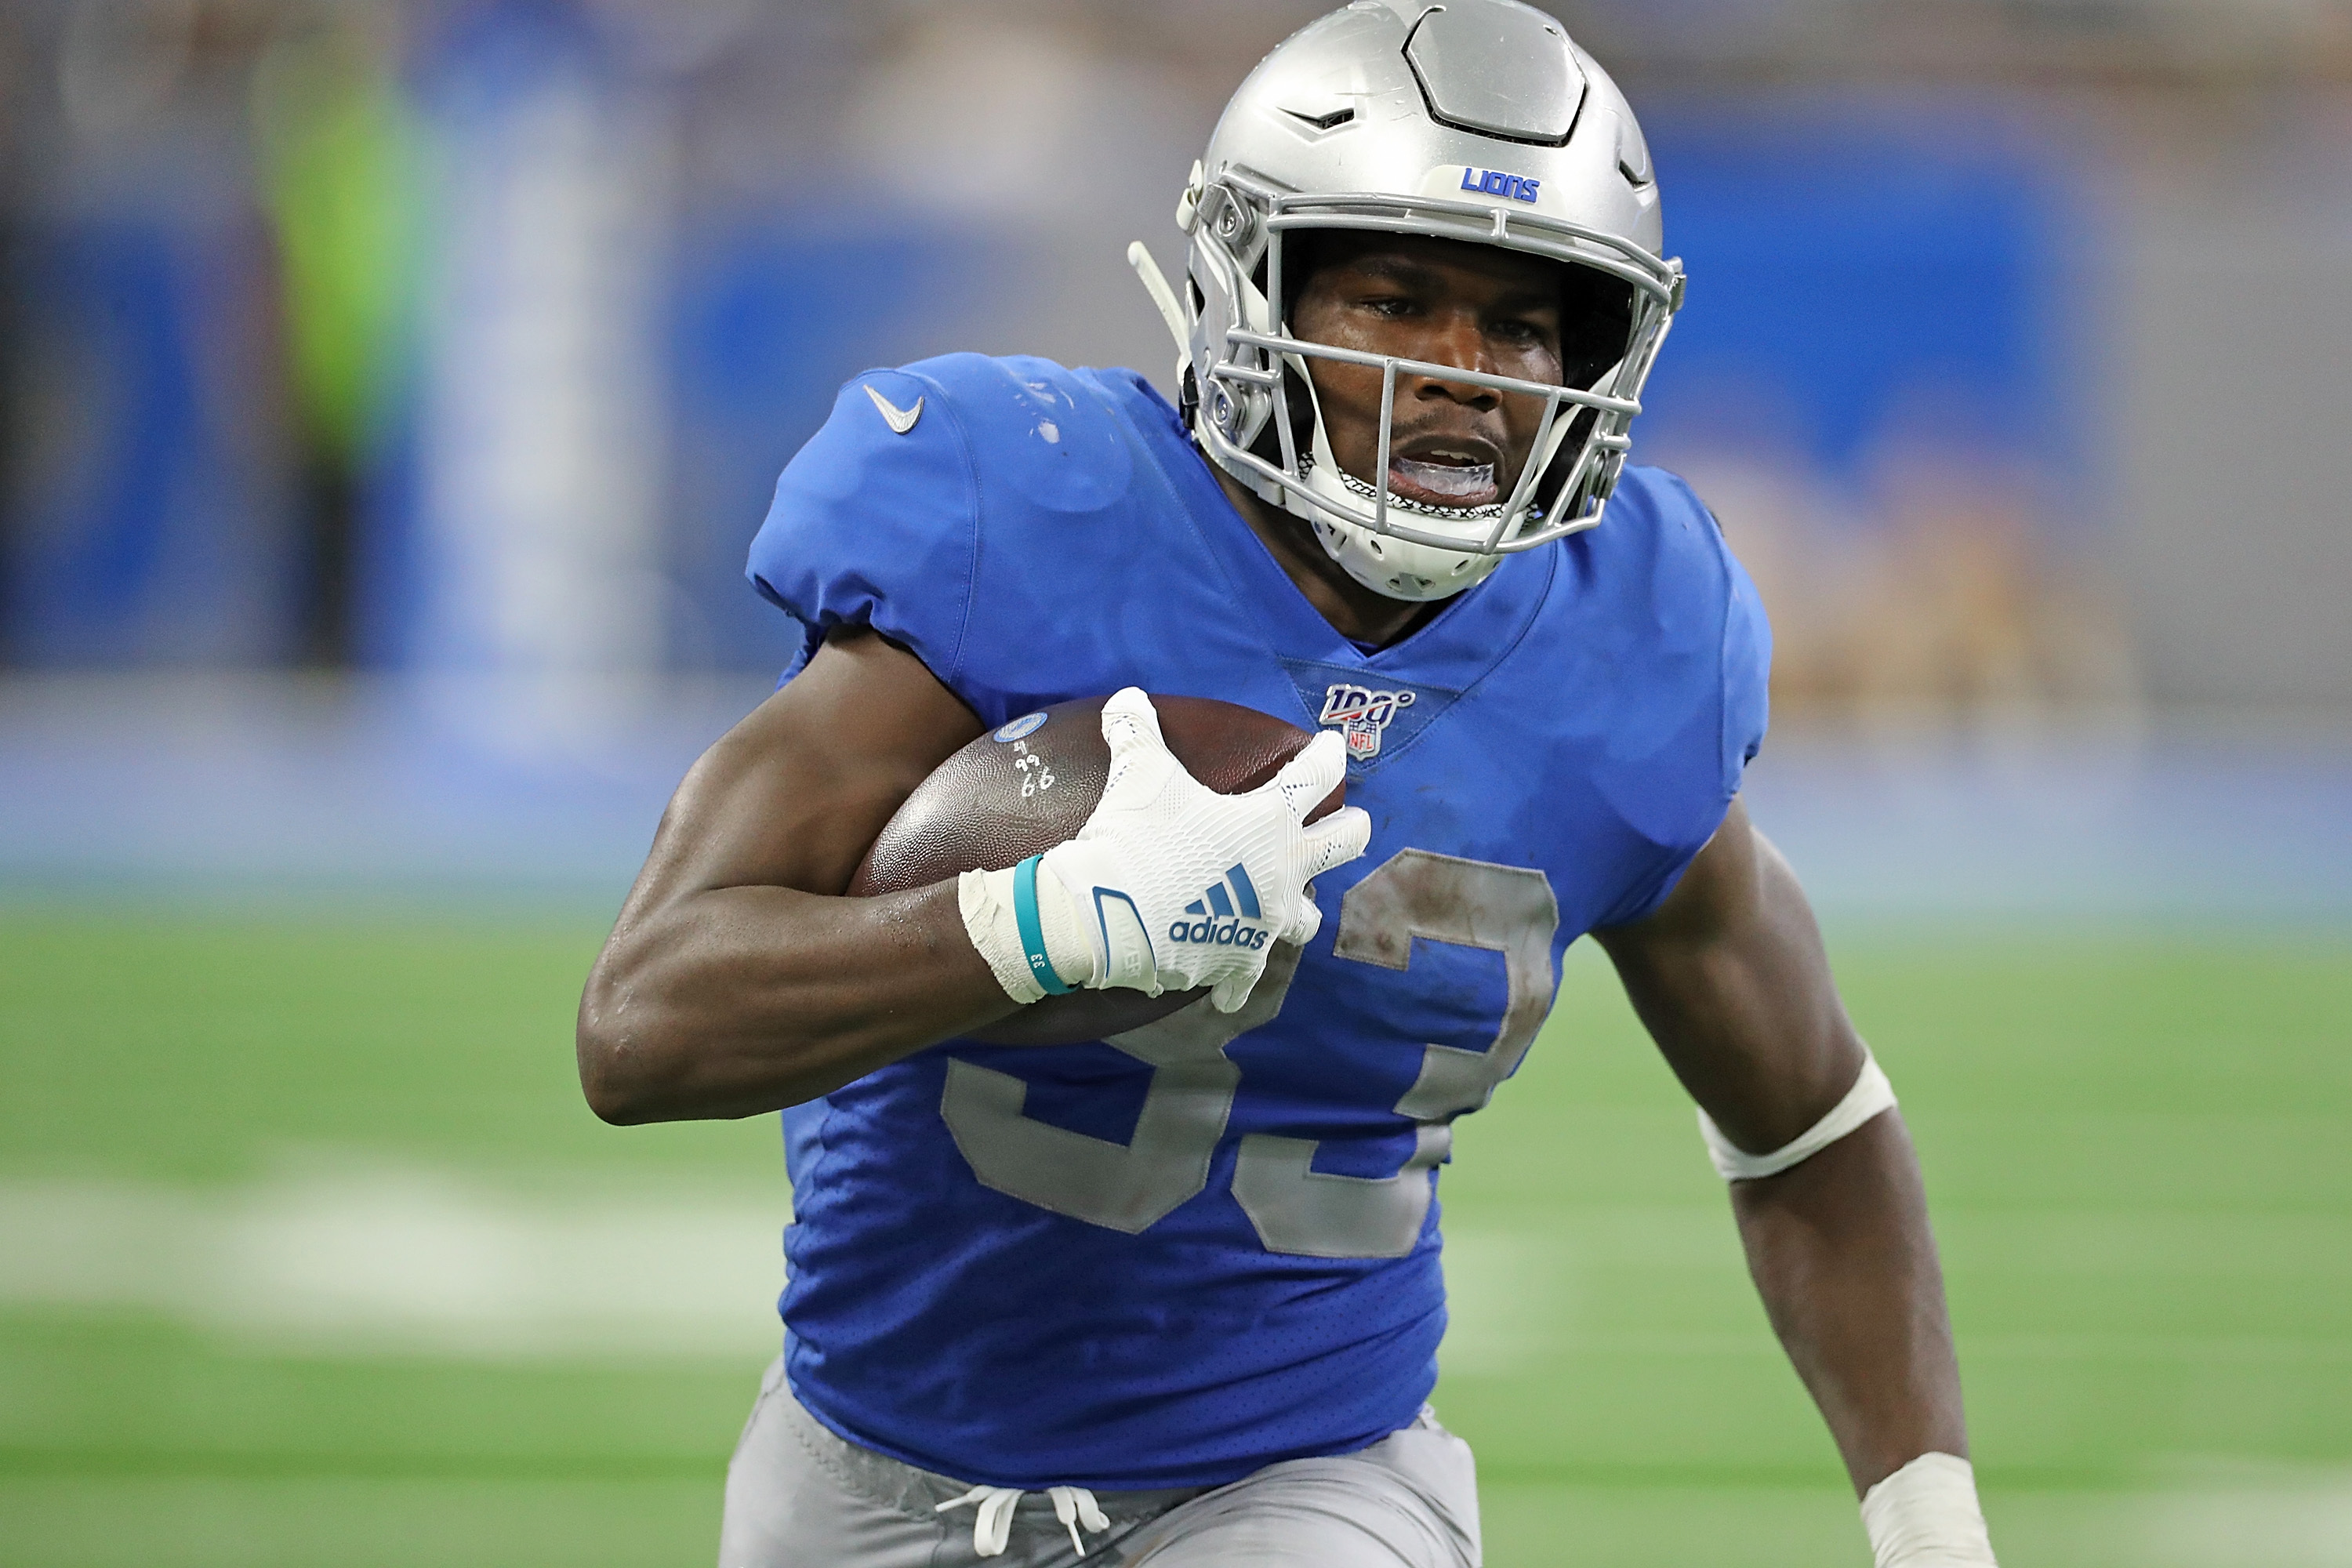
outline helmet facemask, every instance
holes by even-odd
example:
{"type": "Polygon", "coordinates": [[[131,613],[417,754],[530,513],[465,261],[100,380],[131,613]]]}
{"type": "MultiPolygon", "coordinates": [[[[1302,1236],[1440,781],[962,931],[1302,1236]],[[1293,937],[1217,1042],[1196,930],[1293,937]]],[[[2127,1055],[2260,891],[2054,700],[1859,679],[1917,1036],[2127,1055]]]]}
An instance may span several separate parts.
{"type": "Polygon", "coordinates": [[[1266,500],[1307,520],[1326,549],[1360,582],[1391,597],[1417,601],[1449,596],[1480,581],[1506,556],[1597,524],[1622,463],[1640,389],[1680,300],[1681,271],[1624,240],[1559,219],[1442,198],[1286,193],[1236,168],[1187,193],[1192,244],[1187,355],[1200,404],[1192,426],[1209,456],[1266,500]],[[1624,336],[1600,359],[1570,353],[1571,322],[1563,319],[1564,378],[1585,384],[1553,384],[1317,343],[1298,337],[1271,306],[1295,293],[1284,268],[1300,262],[1289,237],[1321,229],[1414,235],[1488,245],[1586,269],[1625,289],[1624,336]],[[1380,370],[1382,388],[1374,472],[1388,475],[1399,376],[1412,374],[1541,401],[1544,408],[1528,456],[1504,496],[1486,506],[1429,506],[1348,473],[1334,460],[1307,363],[1317,358],[1380,370]]]}

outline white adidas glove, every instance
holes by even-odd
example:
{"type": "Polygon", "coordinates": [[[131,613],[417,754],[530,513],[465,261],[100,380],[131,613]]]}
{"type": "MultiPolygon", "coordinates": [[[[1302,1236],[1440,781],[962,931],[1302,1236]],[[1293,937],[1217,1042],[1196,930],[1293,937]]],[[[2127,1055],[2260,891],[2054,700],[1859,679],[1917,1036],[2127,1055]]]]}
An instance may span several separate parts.
{"type": "Polygon", "coordinates": [[[1076,987],[1129,987],[1151,994],[1210,984],[1219,1011],[1238,1010],[1264,969],[1271,942],[1306,942],[1319,930],[1320,912],[1305,889],[1315,876],[1362,855],[1369,840],[1370,818],[1360,808],[1344,807],[1311,826],[1303,819],[1345,776],[1346,751],[1337,732],[1321,732],[1268,783],[1241,795],[1222,795],[1193,779],[1164,744],[1155,711],[1142,690],[1129,687],[1105,702],[1100,723],[1112,756],[1108,782],[1097,808],[1076,837],[1009,870],[964,873],[959,893],[967,931],[1009,994],[1022,1003],[1076,987]]]}

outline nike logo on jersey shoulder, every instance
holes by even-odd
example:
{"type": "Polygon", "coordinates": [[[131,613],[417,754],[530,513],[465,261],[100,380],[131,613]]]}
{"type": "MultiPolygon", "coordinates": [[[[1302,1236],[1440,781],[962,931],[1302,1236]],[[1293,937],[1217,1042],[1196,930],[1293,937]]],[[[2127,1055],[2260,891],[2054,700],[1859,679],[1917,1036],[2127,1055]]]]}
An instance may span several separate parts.
{"type": "Polygon", "coordinates": [[[919,395],[910,409],[901,409],[896,406],[873,386],[867,384],[864,389],[892,431],[899,436],[909,433],[920,418],[926,399],[919,395]]]}

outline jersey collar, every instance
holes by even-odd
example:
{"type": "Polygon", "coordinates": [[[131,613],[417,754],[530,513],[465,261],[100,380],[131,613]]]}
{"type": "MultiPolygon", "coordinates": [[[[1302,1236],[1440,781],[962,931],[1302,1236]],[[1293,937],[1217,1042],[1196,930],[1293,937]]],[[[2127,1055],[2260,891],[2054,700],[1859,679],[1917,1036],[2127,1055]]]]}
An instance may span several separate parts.
{"type": "Polygon", "coordinates": [[[1368,654],[1339,632],[1307,599],[1218,484],[1206,458],[1178,432],[1179,449],[1164,461],[1192,522],[1233,584],[1236,605],[1245,605],[1261,637],[1276,656],[1465,692],[1505,657],[1531,626],[1557,572],[1559,551],[1549,546],[1507,556],[1487,578],[1447,602],[1436,616],[1402,639],[1368,654]]]}

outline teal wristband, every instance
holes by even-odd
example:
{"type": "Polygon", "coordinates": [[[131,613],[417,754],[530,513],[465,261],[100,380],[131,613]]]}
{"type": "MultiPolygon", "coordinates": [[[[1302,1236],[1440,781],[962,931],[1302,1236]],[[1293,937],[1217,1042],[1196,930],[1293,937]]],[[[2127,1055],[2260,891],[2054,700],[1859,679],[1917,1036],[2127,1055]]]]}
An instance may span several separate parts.
{"type": "Polygon", "coordinates": [[[1016,924],[1032,975],[1048,994],[1065,994],[1072,989],[1059,978],[1046,952],[1036,899],[1035,883],[1041,857],[1033,856],[1020,862],[1013,870],[1013,903],[1016,924]]]}

